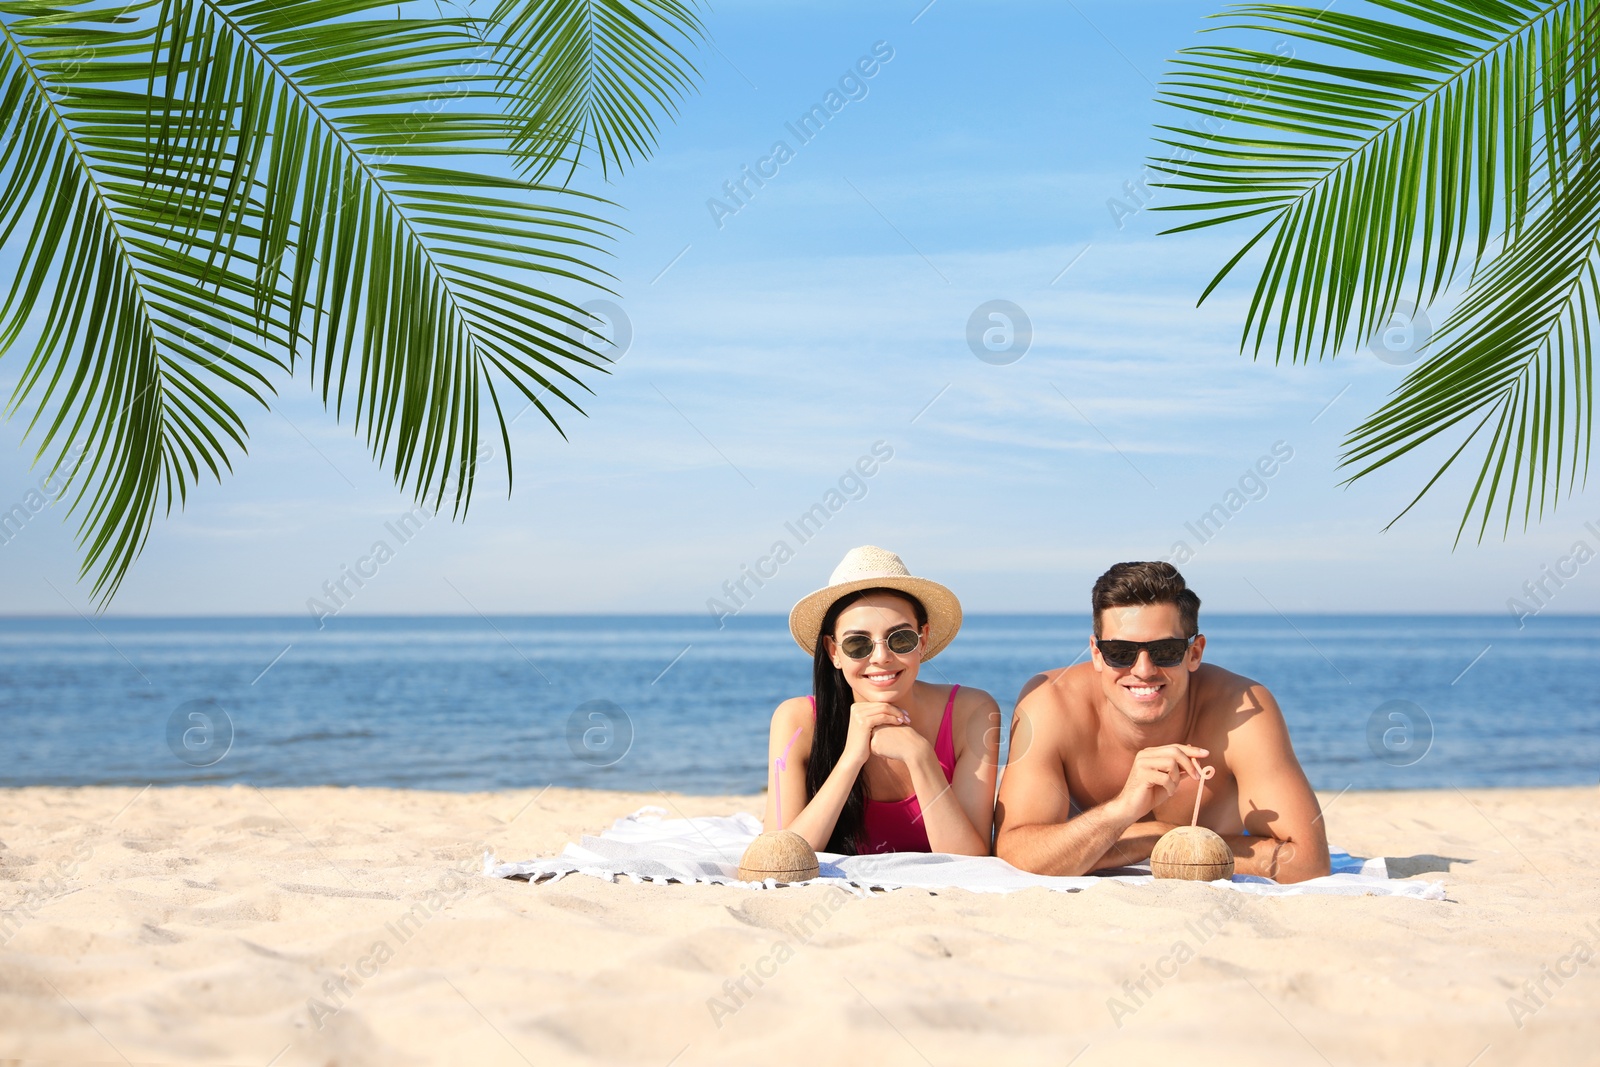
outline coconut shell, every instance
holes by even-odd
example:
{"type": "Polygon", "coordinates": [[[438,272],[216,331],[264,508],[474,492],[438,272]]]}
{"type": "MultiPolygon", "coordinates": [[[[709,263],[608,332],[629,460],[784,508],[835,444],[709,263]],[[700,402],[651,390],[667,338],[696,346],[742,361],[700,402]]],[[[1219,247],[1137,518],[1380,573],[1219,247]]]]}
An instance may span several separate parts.
{"type": "Polygon", "coordinates": [[[1151,852],[1151,868],[1155,877],[1205,881],[1232,878],[1235,868],[1234,857],[1226,841],[1213,831],[1201,826],[1180,826],[1166,833],[1158,841],[1151,852]]]}
{"type": "Polygon", "coordinates": [[[764,881],[771,879],[781,882],[798,882],[816,878],[819,873],[819,862],[815,852],[806,839],[794,831],[780,830],[763,833],[754,839],[741,858],[738,873],[740,879],[747,881],[764,881]]]}

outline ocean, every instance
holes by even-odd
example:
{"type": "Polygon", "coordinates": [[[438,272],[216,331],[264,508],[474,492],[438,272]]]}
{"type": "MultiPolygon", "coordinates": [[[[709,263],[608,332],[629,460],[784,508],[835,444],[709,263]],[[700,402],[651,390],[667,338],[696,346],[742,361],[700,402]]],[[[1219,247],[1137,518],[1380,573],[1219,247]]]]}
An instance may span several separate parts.
{"type": "MultiPolygon", "coordinates": [[[[719,630],[707,616],[335,618],[320,630],[306,618],[0,618],[0,723],[6,739],[0,786],[249,783],[261,786],[352,785],[468,791],[574,786],[654,792],[751,793],[763,788],[768,718],[781,699],[809,692],[809,659],[792,642],[782,617],[738,617],[719,630]]],[[[1208,659],[1266,684],[1285,710],[1294,746],[1314,786],[1326,790],[1595,784],[1600,776],[1600,617],[1535,617],[1521,630],[1510,616],[1204,616],[1208,659]]],[[[947,651],[924,668],[926,680],[986,688],[1007,713],[1031,673],[1074,661],[1085,653],[1087,616],[975,615],[947,651]]]]}

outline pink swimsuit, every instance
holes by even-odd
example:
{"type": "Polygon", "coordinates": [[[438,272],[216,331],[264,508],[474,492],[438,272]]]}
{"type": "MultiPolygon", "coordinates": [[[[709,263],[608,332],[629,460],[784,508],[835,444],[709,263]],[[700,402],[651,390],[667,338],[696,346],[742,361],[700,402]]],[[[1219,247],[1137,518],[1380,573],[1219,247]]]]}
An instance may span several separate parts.
{"type": "MultiPolygon", "coordinates": [[[[907,852],[930,852],[931,848],[921,813],[920,803],[914,791],[911,795],[898,801],[883,801],[865,800],[862,853],[907,852]]],[[[954,750],[952,717],[955,697],[960,685],[952,685],[934,745],[934,751],[947,782],[952,781],[956,762],[954,750]]],[[[812,696],[813,718],[816,713],[816,702],[812,696]]]]}

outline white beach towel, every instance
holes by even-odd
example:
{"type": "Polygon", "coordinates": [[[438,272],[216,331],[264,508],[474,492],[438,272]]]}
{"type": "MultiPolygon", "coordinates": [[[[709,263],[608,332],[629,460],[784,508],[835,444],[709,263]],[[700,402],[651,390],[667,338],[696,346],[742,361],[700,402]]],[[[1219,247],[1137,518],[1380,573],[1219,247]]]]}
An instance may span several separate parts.
{"type": "MultiPolygon", "coordinates": [[[[491,854],[485,854],[485,876],[526,879],[535,884],[577,873],[610,880],[625,876],[636,882],[730,884],[754,889],[775,888],[775,883],[742,882],[736,873],[742,852],[762,829],[760,820],[749,813],[687,819],[665,819],[662,807],[645,807],[620,820],[598,837],[585,836],[579,844],[568,844],[559,856],[522,862],[501,863],[491,854]]],[[[1110,881],[1138,884],[1153,881],[1147,865],[1120,869],[1117,873],[1072,877],[1041,876],[1024,872],[996,857],[972,857],[935,853],[897,853],[857,856],[819,853],[820,877],[804,884],[835,885],[857,892],[910,888],[932,890],[957,888],[973,892],[1006,893],[1033,887],[1072,892],[1110,881]]],[[[1335,850],[1331,875],[1285,886],[1262,877],[1236,874],[1231,882],[1210,884],[1257,895],[1323,894],[1397,896],[1433,900],[1444,900],[1443,882],[1389,879],[1384,859],[1359,859],[1335,850]]]]}

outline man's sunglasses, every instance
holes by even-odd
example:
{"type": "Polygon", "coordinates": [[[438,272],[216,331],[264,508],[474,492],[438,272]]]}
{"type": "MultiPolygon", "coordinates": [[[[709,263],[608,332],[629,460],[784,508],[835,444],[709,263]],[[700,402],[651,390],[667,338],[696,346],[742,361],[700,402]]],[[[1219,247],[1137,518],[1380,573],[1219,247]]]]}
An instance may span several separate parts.
{"type": "Polygon", "coordinates": [[[1113,668],[1126,669],[1134,666],[1141,651],[1147,651],[1156,667],[1169,668],[1180,666],[1195,638],[1191,637],[1141,642],[1118,640],[1096,640],[1096,645],[1105,663],[1113,668]]]}
{"type": "MultiPolygon", "coordinates": [[[[918,630],[907,627],[891,631],[883,640],[890,652],[900,655],[906,655],[916,650],[921,642],[921,636],[918,630]]],[[[852,633],[838,640],[838,647],[844,655],[854,660],[867,659],[872,653],[877,643],[874,639],[864,634],[852,633]]]]}

